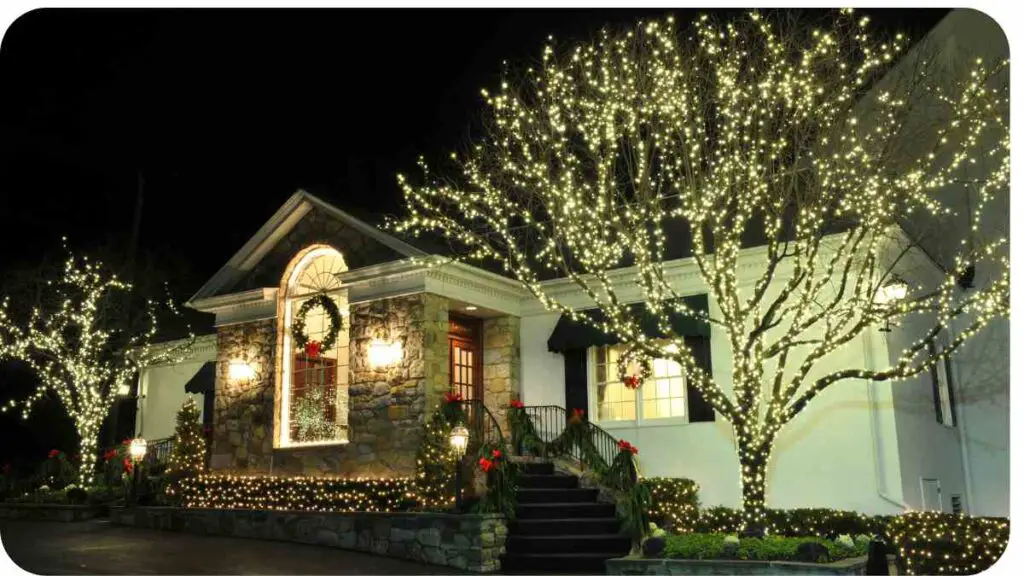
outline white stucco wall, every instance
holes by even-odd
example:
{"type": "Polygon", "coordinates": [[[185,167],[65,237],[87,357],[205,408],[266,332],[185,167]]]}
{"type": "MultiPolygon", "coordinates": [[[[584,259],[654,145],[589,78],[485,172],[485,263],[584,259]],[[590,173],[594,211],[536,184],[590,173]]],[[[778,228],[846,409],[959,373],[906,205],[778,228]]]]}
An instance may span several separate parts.
{"type": "Polygon", "coordinates": [[[562,354],[549,352],[547,346],[548,339],[559,319],[559,313],[537,313],[521,317],[520,330],[520,340],[522,364],[522,378],[523,386],[521,399],[525,404],[534,406],[547,405],[565,406],[564,361],[562,354]]]}
{"type": "MultiPolygon", "coordinates": [[[[205,362],[216,360],[216,337],[204,337],[196,342],[190,355],[180,362],[159,364],[144,368],[140,375],[140,394],[136,416],[136,435],[140,435],[148,440],[156,440],[174,436],[176,414],[188,395],[184,389],[185,384],[195,375],[205,362]]],[[[203,394],[193,394],[193,398],[202,412],[203,404],[203,394]]]]}

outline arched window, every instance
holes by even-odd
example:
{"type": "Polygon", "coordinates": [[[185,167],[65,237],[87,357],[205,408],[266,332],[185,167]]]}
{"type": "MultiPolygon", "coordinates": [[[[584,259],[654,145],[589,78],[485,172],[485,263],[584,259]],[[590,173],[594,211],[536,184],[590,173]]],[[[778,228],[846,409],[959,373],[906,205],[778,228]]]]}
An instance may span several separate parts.
{"type": "MultiPolygon", "coordinates": [[[[303,253],[287,272],[284,285],[281,368],[281,393],[278,437],[280,447],[347,442],[349,361],[348,296],[336,275],[347,269],[342,255],[331,247],[317,246],[303,253]],[[303,304],[318,295],[326,295],[336,306],[340,314],[340,329],[334,342],[327,348],[300,348],[292,332],[303,304]]],[[[322,306],[312,305],[306,312],[303,333],[310,343],[323,343],[331,327],[331,316],[322,306]]]]}

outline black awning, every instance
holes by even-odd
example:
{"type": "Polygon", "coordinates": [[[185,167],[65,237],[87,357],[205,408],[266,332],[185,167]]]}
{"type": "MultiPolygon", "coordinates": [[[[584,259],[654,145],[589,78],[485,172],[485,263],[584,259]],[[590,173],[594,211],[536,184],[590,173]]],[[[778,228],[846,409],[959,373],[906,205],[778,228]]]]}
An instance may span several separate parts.
{"type": "MultiPolygon", "coordinates": [[[[573,321],[566,315],[562,315],[548,340],[548,351],[561,353],[567,350],[585,349],[589,347],[615,344],[619,342],[618,336],[610,335],[588,325],[573,321]]],[[[711,333],[707,323],[692,317],[670,312],[670,323],[676,336],[695,336],[708,337],[711,333]]],[[[629,310],[647,336],[653,338],[664,338],[668,336],[659,330],[657,319],[647,311],[644,303],[629,305],[629,310]]],[[[683,297],[684,302],[692,309],[708,312],[707,294],[683,297]]],[[[581,312],[598,322],[602,317],[601,311],[597,308],[581,312]]]]}
{"type": "Polygon", "coordinates": [[[215,368],[215,363],[212,361],[207,361],[203,365],[190,380],[186,383],[184,388],[187,393],[196,394],[210,392],[214,392],[215,368]]]}

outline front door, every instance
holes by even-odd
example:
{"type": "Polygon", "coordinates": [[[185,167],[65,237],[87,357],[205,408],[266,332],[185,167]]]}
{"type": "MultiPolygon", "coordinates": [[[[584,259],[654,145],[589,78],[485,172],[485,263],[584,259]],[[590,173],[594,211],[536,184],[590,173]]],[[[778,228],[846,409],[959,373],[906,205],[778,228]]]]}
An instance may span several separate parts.
{"type": "Polygon", "coordinates": [[[461,395],[463,400],[483,400],[482,373],[482,347],[481,342],[482,332],[480,320],[462,316],[450,315],[449,324],[450,372],[451,392],[461,395]]]}

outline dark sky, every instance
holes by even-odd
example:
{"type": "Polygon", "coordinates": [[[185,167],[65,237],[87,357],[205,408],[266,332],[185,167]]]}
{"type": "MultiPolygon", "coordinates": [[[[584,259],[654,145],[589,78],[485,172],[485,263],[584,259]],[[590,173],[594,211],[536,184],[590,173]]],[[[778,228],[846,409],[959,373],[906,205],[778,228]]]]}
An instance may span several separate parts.
{"type": "MultiPolygon", "coordinates": [[[[662,16],[669,10],[339,10],[235,10],[41,10],[24,15],[9,28],[0,47],[0,218],[0,271],[32,263],[59,248],[60,235],[67,234],[73,247],[124,246],[130,236],[139,170],[145,181],[140,247],[154,266],[169,271],[178,298],[186,299],[233,254],[298,187],[305,187],[343,208],[371,213],[398,212],[400,200],[394,173],[415,171],[416,156],[440,157],[465,143],[470,123],[482,110],[479,88],[496,84],[503,58],[519,64],[536,58],[548,33],[563,43],[587,39],[605,24],[626,25],[643,15],[662,16]]],[[[920,37],[947,11],[943,10],[865,10],[882,26],[920,37]]],[[[25,450],[33,453],[50,448],[51,439],[39,436],[25,450]]],[[[0,383],[0,399],[11,395],[10,379],[0,383]]],[[[0,418],[5,438],[13,422],[0,418]]],[[[674,11],[681,22],[694,12],[674,11]]]]}

